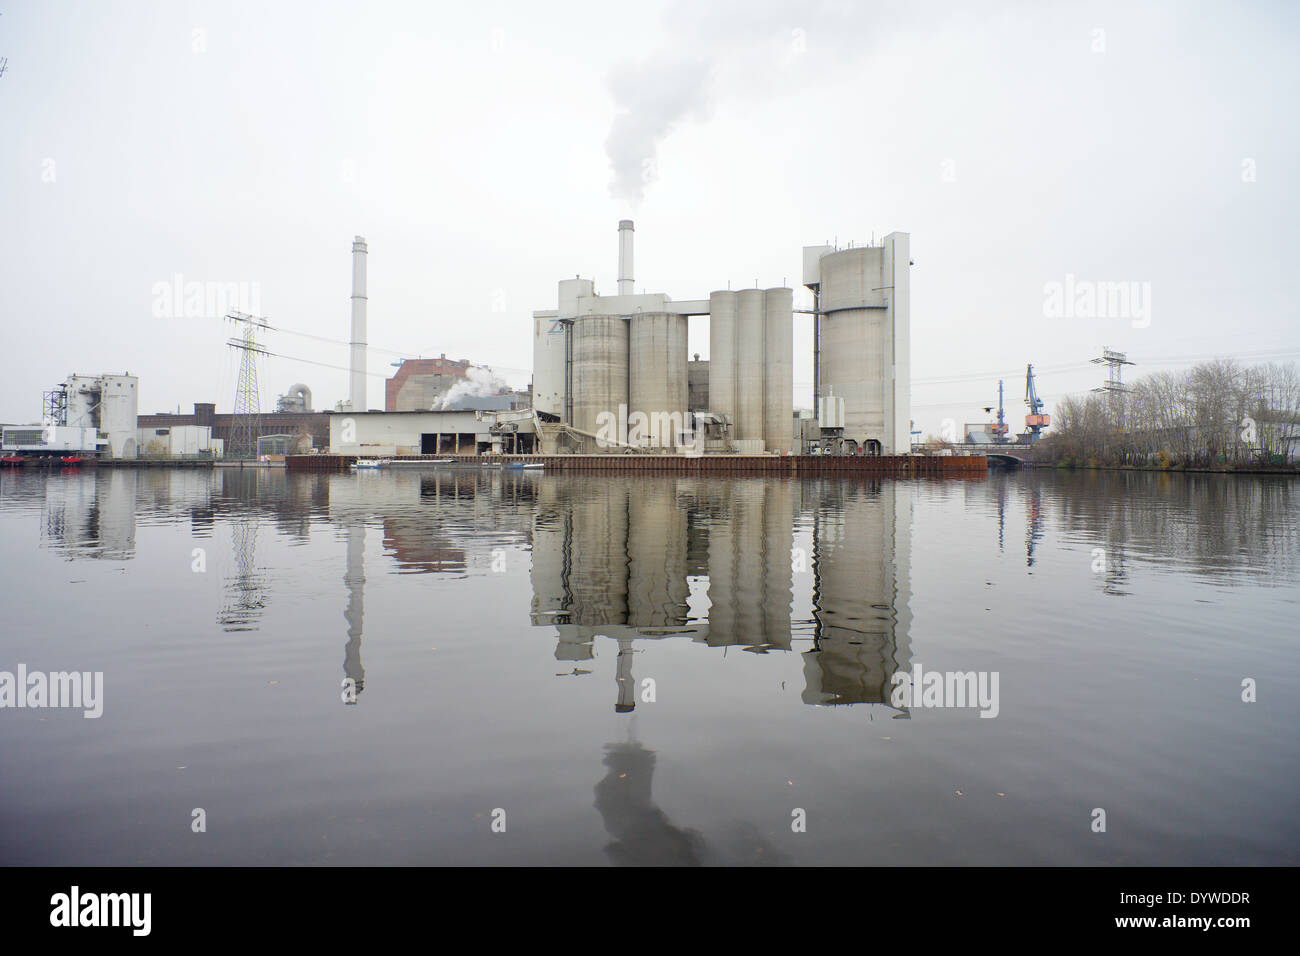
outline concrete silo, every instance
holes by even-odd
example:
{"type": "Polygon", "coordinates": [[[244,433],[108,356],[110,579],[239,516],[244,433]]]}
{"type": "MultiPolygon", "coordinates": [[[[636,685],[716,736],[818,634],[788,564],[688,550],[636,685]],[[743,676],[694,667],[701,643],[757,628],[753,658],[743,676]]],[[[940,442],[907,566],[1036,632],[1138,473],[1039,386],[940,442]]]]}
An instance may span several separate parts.
{"type": "Polygon", "coordinates": [[[793,429],[793,290],[789,288],[772,288],[764,292],[764,415],[763,438],[768,453],[789,454],[794,450],[793,429]]]}
{"type": "Polygon", "coordinates": [[[710,319],[710,354],[708,378],[709,410],[719,415],[726,416],[734,425],[736,412],[736,347],[737,293],[730,291],[716,291],[711,293],[709,301],[710,319]]]}
{"type": "Polygon", "coordinates": [[[907,454],[910,450],[909,236],[904,233],[892,233],[879,245],[820,253],[805,269],[805,284],[817,292],[819,309],[815,376],[818,398],[832,395],[844,400],[844,436],[871,452],[884,455],[907,454]]]}
{"type": "Polygon", "coordinates": [[[577,430],[594,435],[613,422],[616,430],[618,415],[626,413],[629,397],[629,335],[628,322],[618,315],[587,315],[576,318],[572,326],[572,424],[577,430]]]}
{"type": "MultiPolygon", "coordinates": [[[[648,419],[642,429],[641,444],[662,448],[677,446],[680,431],[688,427],[688,371],[687,316],[663,312],[633,314],[629,320],[629,418],[641,413],[648,419]]],[[[629,422],[630,433],[634,423],[629,422]]]]}
{"type": "Polygon", "coordinates": [[[747,452],[761,452],[764,434],[765,382],[765,293],[759,289],[745,289],[738,292],[738,313],[736,327],[736,406],[733,435],[741,450],[747,452]]]}

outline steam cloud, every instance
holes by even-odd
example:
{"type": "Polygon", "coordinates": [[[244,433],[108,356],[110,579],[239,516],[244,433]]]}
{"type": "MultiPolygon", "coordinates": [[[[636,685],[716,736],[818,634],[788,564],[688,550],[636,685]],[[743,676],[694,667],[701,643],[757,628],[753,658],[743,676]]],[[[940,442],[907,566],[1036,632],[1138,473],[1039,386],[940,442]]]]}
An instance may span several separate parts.
{"type": "Polygon", "coordinates": [[[605,144],[613,172],[611,195],[634,206],[643,198],[646,185],[657,178],[656,165],[659,143],[683,120],[695,115],[703,118],[707,111],[712,67],[707,61],[678,54],[651,57],[638,63],[624,63],[610,76],[609,85],[619,109],[605,144]]]}
{"type": "Polygon", "coordinates": [[[686,120],[708,120],[715,100],[727,95],[740,97],[787,92],[816,75],[862,58],[870,44],[868,23],[880,31],[919,15],[908,10],[917,0],[882,0],[867,7],[835,0],[680,0],[666,11],[664,27],[669,40],[644,60],[623,62],[611,71],[607,83],[617,109],[605,145],[612,172],[610,195],[635,207],[644,197],[647,186],[658,178],[658,149],[663,140],[686,120]],[[815,56],[804,56],[809,34],[815,37],[815,56]]]}
{"type": "Polygon", "coordinates": [[[467,397],[480,397],[496,395],[508,391],[508,383],[489,368],[471,365],[467,370],[465,379],[457,382],[431,409],[437,411],[452,409],[460,399],[467,397]]]}

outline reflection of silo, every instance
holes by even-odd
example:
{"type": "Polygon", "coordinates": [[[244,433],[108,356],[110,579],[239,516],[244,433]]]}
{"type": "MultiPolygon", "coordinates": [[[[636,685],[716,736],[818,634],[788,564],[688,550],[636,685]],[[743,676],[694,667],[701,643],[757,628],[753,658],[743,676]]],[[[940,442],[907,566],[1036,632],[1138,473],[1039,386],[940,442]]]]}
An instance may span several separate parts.
{"type": "Polygon", "coordinates": [[[791,288],[773,288],[765,291],[764,296],[764,440],[768,453],[789,453],[793,451],[793,404],[792,323],[793,293],[791,288]]]}
{"type": "Polygon", "coordinates": [[[765,481],[762,523],[764,566],[763,570],[762,621],[763,640],[765,644],[789,650],[791,637],[791,614],[793,597],[792,554],[795,482],[787,479],[771,479],[765,481]]]}
{"type": "Polygon", "coordinates": [[[571,597],[567,587],[567,576],[565,562],[569,549],[571,528],[571,514],[567,497],[561,493],[562,481],[544,479],[538,490],[536,506],[532,522],[530,576],[533,594],[531,613],[531,620],[534,625],[549,625],[567,619],[565,613],[571,606],[571,597]]]}
{"type": "Polygon", "coordinates": [[[685,428],[688,397],[687,358],[687,316],[665,313],[643,313],[634,315],[629,320],[630,363],[628,392],[629,415],[641,413],[647,416],[648,421],[642,436],[643,442],[654,447],[668,447],[676,444],[679,430],[685,428]]]}
{"type": "Polygon", "coordinates": [[[577,429],[593,434],[598,432],[602,423],[611,419],[599,419],[601,413],[608,412],[610,416],[619,416],[620,407],[628,404],[629,340],[627,321],[617,316],[588,315],[577,318],[573,325],[573,367],[572,371],[573,423],[577,429]]]}
{"type": "Polygon", "coordinates": [[[753,479],[730,482],[719,489],[723,497],[717,518],[710,525],[708,547],[709,597],[710,601],[708,643],[718,646],[735,644],[789,648],[792,581],[790,554],[793,511],[793,495],[791,482],[753,479]]]}
{"type": "Polygon", "coordinates": [[[135,522],[137,502],[137,489],[139,474],[135,469],[114,469],[95,475],[95,507],[98,517],[98,556],[113,559],[128,559],[135,553],[135,522]]]}
{"type": "Polygon", "coordinates": [[[891,677],[897,670],[910,668],[909,625],[910,503],[908,486],[889,481],[874,491],[828,484],[829,491],[816,512],[814,527],[814,594],[815,648],[804,655],[805,685],[802,699],[809,704],[889,703],[891,677]]]}
{"type": "Polygon", "coordinates": [[[591,490],[575,486],[572,501],[572,529],[569,562],[569,584],[573,602],[569,620],[579,625],[624,624],[628,619],[628,485],[624,482],[609,482],[591,490]]]}
{"type": "Polygon", "coordinates": [[[736,405],[736,342],[737,294],[729,291],[715,291],[710,296],[710,357],[708,375],[709,410],[716,414],[727,416],[734,424],[736,405]]]}
{"type": "Polygon", "coordinates": [[[761,443],[764,438],[764,398],[765,293],[758,289],[746,289],[738,293],[736,348],[736,397],[735,438],[740,441],[756,441],[761,443]]]}
{"type": "Polygon", "coordinates": [[[671,627],[684,625],[687,617],[689,590],[686,572],[687,550],[687,512],[677,506],[676,481],[670,477],[637,482],[629,497],[628,524],[628,624],[637,627],[671,627]]]}

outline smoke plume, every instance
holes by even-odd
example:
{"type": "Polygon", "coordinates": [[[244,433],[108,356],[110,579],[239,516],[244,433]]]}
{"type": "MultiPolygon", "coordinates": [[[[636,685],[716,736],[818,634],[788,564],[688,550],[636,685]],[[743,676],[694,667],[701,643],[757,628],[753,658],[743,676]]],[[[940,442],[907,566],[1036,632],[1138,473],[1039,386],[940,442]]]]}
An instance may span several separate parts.
{"type": "Polygon", "coordinates": [[[432,410],[438,411],[452,409],[464,397],[478,397],[498,395],[508,391],[508,384],[489,367],[471,366],[467,369],[465,378],[455,384],[434,406],[432,410]]]}

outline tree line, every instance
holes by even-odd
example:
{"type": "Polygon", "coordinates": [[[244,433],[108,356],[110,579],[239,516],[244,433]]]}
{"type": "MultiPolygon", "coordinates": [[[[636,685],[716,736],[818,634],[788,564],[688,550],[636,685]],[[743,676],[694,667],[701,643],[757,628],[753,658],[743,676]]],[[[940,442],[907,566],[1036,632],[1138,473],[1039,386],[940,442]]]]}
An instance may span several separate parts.
{"type": "Polygon", "coordinates": [[[1300,376],[1294,363],[1268,363],[1245,367],[1226,359],[1201,363],[1187,370],[1150,373],[1119,392],[1103,391],[1065,398],[1056,406],[1050,436],[1040,443],[1038,455],[1065,465],[1123,465],[1168,468],[1290,464],[1300,455],[1300,376]]]}

